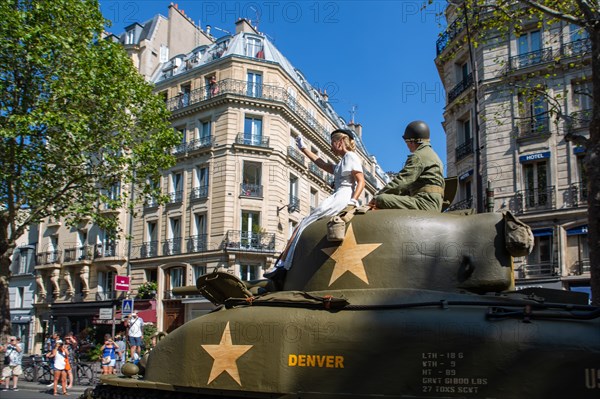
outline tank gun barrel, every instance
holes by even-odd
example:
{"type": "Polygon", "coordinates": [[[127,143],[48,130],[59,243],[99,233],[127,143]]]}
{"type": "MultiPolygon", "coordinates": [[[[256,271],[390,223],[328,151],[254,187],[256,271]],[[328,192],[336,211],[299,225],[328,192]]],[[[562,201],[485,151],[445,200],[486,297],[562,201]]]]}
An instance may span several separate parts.
{"type": "Polygon", "coordinates": [[[199,294],[199,292],[198,288],[194,285],[189,285],[191,286],[186,286],[176,287],[172,289],[172,293],[175,295],[179,296],[190,295],[195,295],[199,294]]]}

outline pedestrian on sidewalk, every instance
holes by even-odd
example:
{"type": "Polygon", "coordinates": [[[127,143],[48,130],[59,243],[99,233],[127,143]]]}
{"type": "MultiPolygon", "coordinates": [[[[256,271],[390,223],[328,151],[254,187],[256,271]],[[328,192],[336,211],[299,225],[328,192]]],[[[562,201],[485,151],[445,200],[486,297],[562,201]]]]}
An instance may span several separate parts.
{"type": "Polygon", "coordinates": [[[13,380],[13,390],[18,392],[18,379],[22,372],[21,361],[22,363],[22,345],[19,338],[18,340],[15,336],[10,336],[6,345],[4,346],[0,346],[0,351],[4,353],[4,363],[2,371],[2,377],[5,381],[5,389],[2,391],[8,391],[10,384],[10,376],[13,380]]]}
{"type": "Polygon", "coordinates": [[[57,389],[59,385],[59,379],[60,381],[60,386],[62,387],[63,395],[68,395],[67,390],[67,383],[66,379],[67,375],[67,371],[66,370],[68,362],[68,351],[64,345],[62,340],[58,339],[56,342],[56,347],[48,357],[54,359],[54,376],[53,393],[56,397],[57,393],[57,389]]]}

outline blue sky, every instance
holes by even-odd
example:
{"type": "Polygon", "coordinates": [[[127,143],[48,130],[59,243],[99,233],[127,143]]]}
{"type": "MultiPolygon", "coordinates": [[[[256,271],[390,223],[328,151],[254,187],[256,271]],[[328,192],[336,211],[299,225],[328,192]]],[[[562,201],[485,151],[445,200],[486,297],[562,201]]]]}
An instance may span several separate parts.
{"type": "MultiPolygon", "coordinates": [[[[213,34],[218,37],[224,35],[219,29],[235,32],[234,22],[240,17],[250,19],[303,74],[314,86],[326,89],[337,113],[347,120],[351,120],[351,109],[355,108],[355,122],[363,125],[363,140],[369,152],[374,155],[385,171],[397,171],[401,169],[409,152],[401,138],[405,126],[412,120],[422,119],[431,126],[433,147],[445,163],[446,159],[445,135],[441,126],[445,94],[434,63],[436,38],[443,29],[444,22],[439,15],[447,2],[440,0],[421,12],[422,1],[377,1],[355,0],[331,1],[289,1],[281,0],[237,1],[195,1],[173,1],[193,20],[203,28],[211,24],[213,34]]],[[[102,12],[113,24],[107,31],[120,34],[126,26],[134,22],[144,22],[156,14],[167,15],[170,1],[158,1],[100,0],[102,12]]]]}

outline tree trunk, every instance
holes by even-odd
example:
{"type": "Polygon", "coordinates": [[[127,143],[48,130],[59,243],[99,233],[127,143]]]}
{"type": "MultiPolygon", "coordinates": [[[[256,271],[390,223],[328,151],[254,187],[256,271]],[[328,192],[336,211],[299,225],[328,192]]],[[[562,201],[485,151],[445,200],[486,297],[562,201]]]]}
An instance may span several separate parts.
{"type": "Polygon", "coordinates": [[[9,280],[10,274],[11,256],[15,243],[10,243],[8,234],[9,228],[9,221],[7,212],[0,214],[0,338],[3,338],[11,334],[10,300],[9,291],[9,280]]]}

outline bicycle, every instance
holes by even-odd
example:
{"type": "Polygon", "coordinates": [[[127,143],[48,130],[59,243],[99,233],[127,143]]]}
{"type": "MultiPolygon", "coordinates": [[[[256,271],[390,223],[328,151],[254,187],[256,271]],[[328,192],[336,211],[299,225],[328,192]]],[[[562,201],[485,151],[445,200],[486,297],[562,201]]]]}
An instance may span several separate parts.
{"type": "Polygon", "coordinates": [[[54,379],[53,370],[45,356],[41,356],[31,355],[28,364],[24,365],[23,369],[23,373],[25,380],[30,382],[37,381],[44,383],[51,383],[54,379]]]}
{"type": "Polygon", "coordinates": [[[92,364],[82,362],[78,360],[75,366],[76,368],[76,380],[78,385],[95,385],[98,381],[95,371],[92,364]]]}

